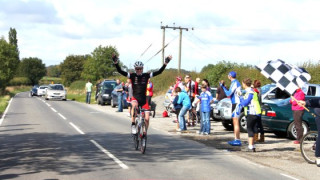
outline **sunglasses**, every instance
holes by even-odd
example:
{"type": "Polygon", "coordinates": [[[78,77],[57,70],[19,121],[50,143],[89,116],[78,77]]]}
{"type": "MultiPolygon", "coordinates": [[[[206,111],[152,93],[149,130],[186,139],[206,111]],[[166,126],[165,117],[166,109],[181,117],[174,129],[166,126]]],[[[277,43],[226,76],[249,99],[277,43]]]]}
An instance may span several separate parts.
{"type": "Polygon", "coordinates": [[[135,68],[135,70],[142,70],[144,68],[135,68]]]}

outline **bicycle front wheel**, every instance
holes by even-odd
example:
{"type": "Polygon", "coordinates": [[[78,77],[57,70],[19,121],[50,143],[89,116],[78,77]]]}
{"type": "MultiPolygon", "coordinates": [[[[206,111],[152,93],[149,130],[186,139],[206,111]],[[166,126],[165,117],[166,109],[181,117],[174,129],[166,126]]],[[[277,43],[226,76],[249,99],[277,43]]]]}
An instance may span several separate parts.
{"type": "Polygon", "coordinates": [[[144,154],[146,150],[147,142],[147,136],[145,123],[144,122],[141,124],[140,137],[140,149],[142,154],[144,154]]]}
{"type": "Polygon", "coordinates": [[[315,154],[316,142],[317,136],[317,132],[313,131],[311,131],[304,135],[300,144],[300,147],[301,153],[304,159],[309,163],[314,164],[316,160],[315,154]]]}

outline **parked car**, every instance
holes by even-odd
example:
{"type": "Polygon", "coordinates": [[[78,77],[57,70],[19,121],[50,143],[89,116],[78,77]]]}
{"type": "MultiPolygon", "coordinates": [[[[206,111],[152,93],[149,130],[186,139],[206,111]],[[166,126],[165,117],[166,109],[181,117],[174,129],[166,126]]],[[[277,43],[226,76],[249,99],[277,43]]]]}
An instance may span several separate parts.
{"type": "Polygon", "coordinates": [[[44,96],[46,92],[46,90],[48,87],[48,85],[42,85],[38,87],[37,90],[37,95],[40,96],[44,96]]]}
{"type": "Polygon", "coordinates": [[[99,90],[97,96],[97,101],[99,105],[103,105],[107,103],[107,104],[111,104],[111,98],[112,100],[111,94],[113,90],[116,86],[117,84],[115,80],[104,80],[99,86],[99,90]]]}
{"type": "Polygon", "coordinates": [[[30,95],[31,97],[36,96],[37,96],[37,93],[39,85],[34,85],[30,91],[30,95]]]}
{"type": "Polygon", "coordinates": [[[61,84],[50,84],[46,90],[45,96],[45,100],[50,100],[54,99],[54,100],[58,99],[66,101],[67,97],[67,92],[63,85],[61,84]]]}
{"type": "MultiPolygon", "coordinates": [[[[232,114],[231,109],[232,107],[231,100],[224,100],[224,99],[219,102],[218,102],[216,106],[213,110],[213,117],[222,121],[222,125],[228,130],[232,130],[233,128],[231,114],[232,114]]],[[[276,103],[281,101],[290,97],[290,95],[284,91],[283,91],[274,84],[268,84],[266,85],[261,87],[261,89],[262,97],[261,95],[262,103],[276,103]]],[[[307,95],[310,96],[320,96],[320,85],[318,84],[309,84],[307,95]]],[[[247,125],[246,118],[243,112],[240,115],[239,119],[240,129],[243,132],[247,132],[247,125]]]]}
{"type": "MultiPolygon", "coordinates": [[[[264,128],[274,133],[275,135],[280,136],[288,136],[289,138],[296,139],[297,135],[296,129],[294,124],[293,113],[291,109],[291,105],[289,102],[290,98],[289,98],[276,102],[271,102],[265,103],[262,107],[262,121],[264,128]]],[[[315,119],[311,114],[310,112],[305,111],[305,112],[302,118],[303,120],[302,125],[304,129],[304,134],[305,134],[310,130],[317,130],[315,119]]],[[[306,96],[306,100],[307,99],[313,98],[313,96],[306,96]]],[[[312,111],[313,113],[313,109],[309,109],[312,111]]]]}
{"type": "MultiPolygon", "coordinates": [[[[118,106],[118,95],[115,93],[111,93],[111,103],[110,101],[111,107],[116,108],[114,107],[118,106]]],[[[121,96],[123,97],[122,100],[123,108],[127,108],[128,106],[128,104],[126,100],[126,96],[125,95],[121,96]]]]}

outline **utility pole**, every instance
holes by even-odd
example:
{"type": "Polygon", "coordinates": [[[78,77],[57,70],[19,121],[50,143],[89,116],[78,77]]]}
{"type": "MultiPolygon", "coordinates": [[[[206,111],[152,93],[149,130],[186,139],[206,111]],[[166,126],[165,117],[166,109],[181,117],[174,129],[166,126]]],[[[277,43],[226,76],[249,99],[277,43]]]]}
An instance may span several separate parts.
{"type": "MultiPolygon", "coordinates": [[[[167,28],[175,30],[178,29],[180,30],[179,43],[179,49],[178,66],[178,74],[180,74],[181,66],[181,58],[182,36],[182,30],[184,30],[188,31],[189,29],[190,28],[185,28],[180,26],[178,27],[175,26],[175,23],[173,23],[173,27],[167,26],[169,25],[163,26],[161,21],[161,29],[163,29],[163,39],[162,56],[162,62],[164,62],[164,58],[165,36],[165,29],[167,28]]],[[[194,28],[191,28],[191,30],[194,30],[194,28]]]]}

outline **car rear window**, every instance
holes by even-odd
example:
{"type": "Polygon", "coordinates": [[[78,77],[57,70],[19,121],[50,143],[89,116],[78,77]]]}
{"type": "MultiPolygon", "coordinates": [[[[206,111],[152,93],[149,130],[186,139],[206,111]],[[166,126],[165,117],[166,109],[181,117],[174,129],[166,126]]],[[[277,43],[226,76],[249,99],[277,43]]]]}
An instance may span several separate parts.
{"type": "Polygon", "coordinates": [[[104,83],[103,84],[103,89],[112,90],[115,88],[116,84],[116,82],[106,82],[104,83]]]}

